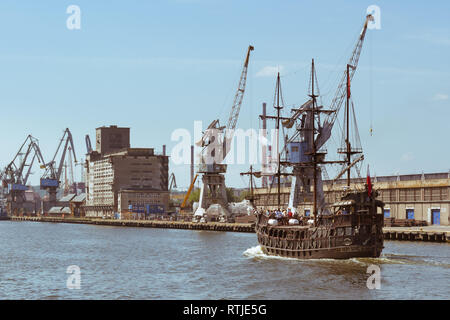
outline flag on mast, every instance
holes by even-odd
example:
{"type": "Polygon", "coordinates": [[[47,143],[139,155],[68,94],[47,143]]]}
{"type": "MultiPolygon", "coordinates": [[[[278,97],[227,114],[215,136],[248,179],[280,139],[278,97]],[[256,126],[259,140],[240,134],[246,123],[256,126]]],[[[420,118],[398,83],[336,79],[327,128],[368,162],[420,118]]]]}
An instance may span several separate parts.
{"type": "Polygon", "coordinates": [[[347,73],[347,97],[350,97],[351,96],[350,83],[350,79],[347,73]]]}
{"type": "Polygon", "coordinates": [[[350,81],[349,68],[351,67],[348,63],[347,66],[347,99],[350,98],[351,94],[350,87],[350,81]]]}
{"type": "Polygon", "coordinates": [[[370,175],[369,166],[368,164],[367,173],[367,181],[368,195],[370,198],[372,191],[372,185],[370,175]]]}

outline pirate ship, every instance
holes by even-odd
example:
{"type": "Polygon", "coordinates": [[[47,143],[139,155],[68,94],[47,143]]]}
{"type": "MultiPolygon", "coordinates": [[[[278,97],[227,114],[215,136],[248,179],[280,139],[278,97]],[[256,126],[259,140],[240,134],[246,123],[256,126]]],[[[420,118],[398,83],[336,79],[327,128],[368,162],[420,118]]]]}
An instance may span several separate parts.
{"type": "Polygon", "coordinates": [[[355,48],[338,87],[337,93],[328,110],[318,104],[319,90],[318,92],[314,60],[312,60],[308,99],[300,108],[292,110],[293,114],[289,117],[282,117],[283,102],[279,73],[277,77],[274,105],[276,116],[264,116],[265,118],[275,120],[277,136],[276,155],[274,172],[263,172],[257,174],[273,176],[271,187],[276,181],[278,200],[276,210],[256,210],[257,217],[255,227],[257,238],[263,252],[269,255],[306,259],[316,258],[346,259],[356,257],[379,257],[383,248],[383,202],[377,199],[377,191],[373,190],[369,173],[364,188],[350,183],[350,170],[364,159],[360,145],[351,139],[351,135],[359,141],[353,104],[351,100],[350,83],[357,66],[368,23],[373,17],[368,14],[355,48]],[[322,173],[329,164],[336,164],[343,167],[330,185],[347,173],[346,185],[340,190],[338,200],[331,203],[325,201],[322,179],[322,173]],[[331,135],[332,129],[344,100],[346,100],[344,111],[343,143],[337,151],[341,156],[339,160],[333,161],[326,160],[327,150],[323,147],[331,135]],[[283,210],[280,197],[280,181],[282,176],[291,176],[291,189],[288,206],[283,210]],[[279,134],[280,130],[294,128],[294,132],[290,137],[283,135],[285,145],[281,150],[279,134]],[[312,211],[309,215],[305,210],[301,211],[305,206],[304,200],[311,193],[312,211]],[[354,127],[351,133],[350,126],[353,119],[354,127]],[[349,116],[353,110],[353,117],[349,116]]]}

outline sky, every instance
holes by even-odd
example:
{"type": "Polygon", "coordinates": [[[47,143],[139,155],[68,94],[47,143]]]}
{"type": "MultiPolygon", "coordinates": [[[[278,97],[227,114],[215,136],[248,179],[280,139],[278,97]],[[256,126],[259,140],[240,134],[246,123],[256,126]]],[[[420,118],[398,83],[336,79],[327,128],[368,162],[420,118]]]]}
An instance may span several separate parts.
{"type": "MultiPolygon", "coordinates": [[[[272,111],[276,72],[280,71],[287,116],[291,106],[298,106],[307,100],[308,82],[311,59],[315,60],[320,91],[326,107],[331,101],[364,21],[367,8],[376,4],[380,9],[380,29],[369,30],[352,84],[352,93],[363,148],[372,176],[437,172],[447,172],[450,168],[450,150],[448,146],[450,106],[450,23],[448,19],[450,5],[448,1],[292,1],[176,0],[156,1],[61,1],[17,1],[3,0],[0,4],[0,103],[2,121],[0,127],[0,167],[4,168],[12,159],[29,133],[38,139],[45,160],[51,159],[65,128],[71,129],[78,159],[84,158],[86,151],[84,136],[89,133],[93,142],[96,127],[114,125],[131,127],[131,147],[153,147],[158,153],[166,143],[169,156],[178,141],[171,141],[172,132],[183,127],[193,133],[194,121],[203,121],[204,127],[216,118],[226,124],[248,45],[256,47],[251,55],[246,90],[237,126],[243,129],[260,128],[259,116],[264,101],[272,111]],[[65,12],[70,5],[77,5],[81,10],[80,29],[67,29],[67,20],[72,14],[65,12]]],[[[226,181],[229,186],[244,187],[249,184],[238,173],[249,169],[247,165],[229,165],[226,181]]],[[[179,187],[186,188],[190,180],[189,165],[176,165],[171,159],[169,171],[174,172],[179,187]]],[[[36,165],[29,182],[36,184],[43,173],[36,165]]],[[[81,168],[77,166],[76,177],[80,176],[81,168]]]]}

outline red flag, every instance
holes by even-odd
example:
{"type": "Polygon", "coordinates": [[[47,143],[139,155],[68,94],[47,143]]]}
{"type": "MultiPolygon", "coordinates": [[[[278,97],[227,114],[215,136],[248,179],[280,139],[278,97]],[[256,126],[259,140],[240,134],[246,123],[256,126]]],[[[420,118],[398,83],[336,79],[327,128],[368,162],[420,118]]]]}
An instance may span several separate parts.
{"type": "Polygon", "coordinates": [[[348,75],[347,76],[347,97],[350,97],[351,96],[350,85],[350,79],[348,75]]]}
{"type": "Polygon", "coordinates": [[[368,195],[370,198],[372,191],[372,185],[370,175],[369,166],[368,164],[367,175],[367,181],[368,195]]]}

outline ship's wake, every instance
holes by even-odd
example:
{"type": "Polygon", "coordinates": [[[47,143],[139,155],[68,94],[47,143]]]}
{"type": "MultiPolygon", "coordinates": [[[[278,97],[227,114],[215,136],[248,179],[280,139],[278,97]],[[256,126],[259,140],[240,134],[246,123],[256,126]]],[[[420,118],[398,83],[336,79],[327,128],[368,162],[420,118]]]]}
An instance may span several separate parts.
{"type": "MultiPolygon", "coordinates": [[[[308,259],[290,258],[273,255],[269,255],[264,253],[260,245],[259,245],[246,249],[243,253],[244,256],[253,259],[262,260],[271,259],[284,260],[304,262],[311,262],[328,263],[351,264],[357,265],[386,264],[417,264],[417,261],[411,261],[402,257],[387,254],[383,254],[378,258],[365,258],[337,259],[330,259],[326,258],[320,259],[308,259]]],[[[447,267],[449,265],[443,264],[447,267]]],[[[443,265],[438,263],[436,264],[443,265]]]]}
{"type": "Polygon", "coordinates": [[[270,259],[289,260],[299,260],[297,259],[278,256],[272,255],[268,255],[264,253],[260,245],[259,245],[246,249],[243,253],[243,255],[249,258],[258,259],[270,259]]]}

